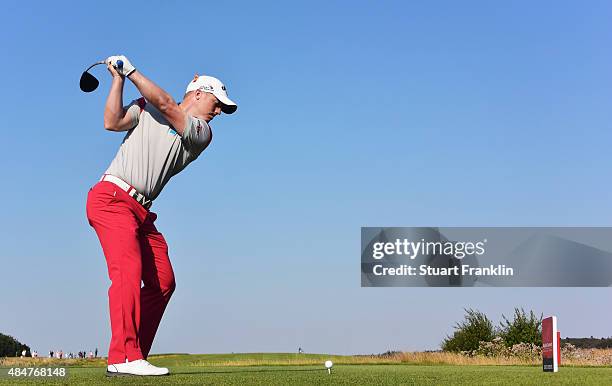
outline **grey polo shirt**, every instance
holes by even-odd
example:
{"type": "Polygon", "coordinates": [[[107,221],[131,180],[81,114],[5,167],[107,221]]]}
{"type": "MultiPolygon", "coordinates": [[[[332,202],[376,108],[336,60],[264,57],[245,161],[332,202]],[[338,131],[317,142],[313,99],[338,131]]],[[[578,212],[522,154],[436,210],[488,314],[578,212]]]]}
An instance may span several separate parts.
{"type": "Polygon", "coordinates": [[[133,128],[128,131],[116,155],[105,174],[111,174],[122,179],[148,198],[154,200],[172,176],[176,175],[203,152],[212,140],[212,131],[206,121],[188,115],[182,138],[157,109],[149,103],[145,102],[144,97],[132,102],[127,108],[127,114],[132,117],[133,128]]]}

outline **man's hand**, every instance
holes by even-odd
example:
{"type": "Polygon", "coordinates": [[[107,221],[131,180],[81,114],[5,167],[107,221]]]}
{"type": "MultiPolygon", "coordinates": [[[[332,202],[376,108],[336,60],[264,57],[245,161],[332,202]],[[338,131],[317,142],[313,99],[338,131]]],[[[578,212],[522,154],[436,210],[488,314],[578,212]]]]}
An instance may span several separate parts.
{"type": "Polygon", "coordinates": [[[123,79],[123,76],[109,63],[107,63],[107,69],[111,74],[113,78],[123,79]]]}
{"type": "Polygon", "coordinates": [[[125,77],[129,76],[129,75],[135,71],[135,68],[125,56],[121,55],[111,56],[105,60],[106,64],[109,65],[109,64],[116,69],[119,74],[125,77]],[[118,63],[121,62],[121,65],[118,63]]]}

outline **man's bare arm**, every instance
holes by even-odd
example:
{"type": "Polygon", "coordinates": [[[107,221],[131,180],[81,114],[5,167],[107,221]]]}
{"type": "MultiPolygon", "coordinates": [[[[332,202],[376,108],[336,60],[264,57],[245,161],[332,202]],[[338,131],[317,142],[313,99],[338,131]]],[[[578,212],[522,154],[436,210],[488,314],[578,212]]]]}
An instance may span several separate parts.
{"type": "Polygon", "coordinates": [[[113,131],[125,131],[130,129],[133,123],[131,117],[126,114],[126,111],[123,107],[122,92],[123,94],[124,79],[112,66],[108,65],[107,67],[112,76],[112,82],[110,91],[106,101],[104,113],[104,126],[106,130],[113,131]]]}
{"type": "Polygon", "coordinates": [[[135,69],[128,77],[134,84],[140,92],[143,97],[156,108],[157,108],[173,127],[176,132],[182,136],[186,123],[187,115],[178,105],[169,94],[143,75],[135,69]]]}

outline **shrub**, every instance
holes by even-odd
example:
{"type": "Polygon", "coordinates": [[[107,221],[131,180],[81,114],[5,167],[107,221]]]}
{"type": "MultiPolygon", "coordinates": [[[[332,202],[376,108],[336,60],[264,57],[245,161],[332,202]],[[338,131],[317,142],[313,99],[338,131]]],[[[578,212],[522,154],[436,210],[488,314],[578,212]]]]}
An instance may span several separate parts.
{"type": "Polygon", "coordinates": [[[512,321],[502,315],[503,320],[500,324],[499,334],[507,347],[512,347],[515,345],[523,343],[536,345],[541,347],[542,343],[541,333],[542,319],[542,315],[538,318],[531,310],[528,315],[523,309],[515,308],[514,317],[512,321]]]}
{"type": "Polygon", "coordinates": [[[491,341],[481,341],[478,348],[474,351],[468,354],[471,356],[500,357],[510,357],[510,351],[505,345],[501,337],[496,337],[491,341]]]}
{"type": "Polygon", "coordinates": [[[29,353],[30,349],[28,346],[21,343],[12,337],[7,335],[1,334],[0,332],[0,357],[10,357],[19,356],[24,349],[29,353]]]}
{"type": "Polygon", "coordinates": [[[493,340],[496,336],[493,324],[489,318],[484,314],[476,310],[470,309],[465,309],[466,314],[464,320],[455,325],[455,330],[452,336],[447,336],[442,343],[442,348],[444,351],[459,352],[467,351],[471,352],[478,349],[481,341],[489,342],[493,340]]]}

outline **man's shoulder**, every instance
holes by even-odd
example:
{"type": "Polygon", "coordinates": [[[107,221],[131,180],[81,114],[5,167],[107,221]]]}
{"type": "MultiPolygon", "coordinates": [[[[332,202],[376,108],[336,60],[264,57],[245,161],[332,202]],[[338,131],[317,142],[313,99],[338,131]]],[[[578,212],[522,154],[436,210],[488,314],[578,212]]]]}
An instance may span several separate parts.
{"type": "Polygon", "coordinates": [[[143,119],[151,124],[155,124],[167,127],[172,127],[168,120],[164,116],[163,114],[150,103],[146,103],[143,108],[142,112],[146,113],[141,115],[143,119]]]}
{"type": "Polygon", "coordinates": [[[205,119],[194,116],[187,114],[188,120],[188,124],[191,123],[196,130],[196,132],[199,136],[201,130],[205,130],[207,128],[212,131],[212,127],[210,125],[205,119]]]}

